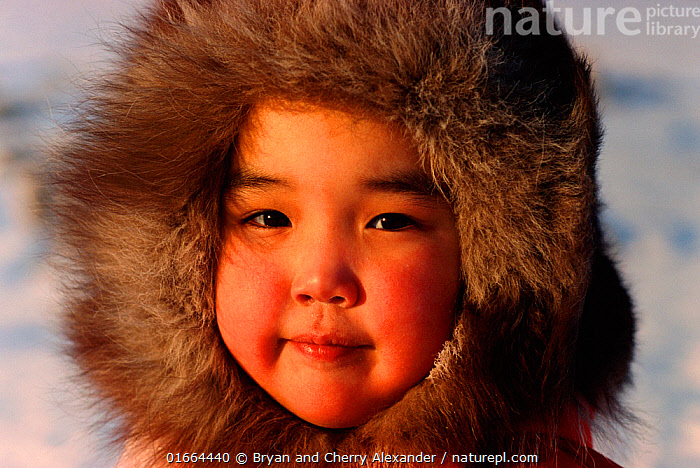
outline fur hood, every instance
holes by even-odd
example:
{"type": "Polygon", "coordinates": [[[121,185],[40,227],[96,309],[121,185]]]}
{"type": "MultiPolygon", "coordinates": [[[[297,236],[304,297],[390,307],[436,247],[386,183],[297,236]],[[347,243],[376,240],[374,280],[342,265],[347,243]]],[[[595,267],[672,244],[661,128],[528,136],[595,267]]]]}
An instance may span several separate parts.
{"type": "Polygon", "coordinates": [[[71,354],[109,418],[118,421],[118,440],[155,447],[159,460],[168,452],[362,453],[372,451],[475,453],[552,453],[564,408],[592,409],[598,417],[614,420],[622,413],[616,395],[627,381],[633,341],[633,321],[629,298],[602,244],[594,172],[600,133],[587,64],[572,49],[563,35],[545,35],[544,13],[540,15],[542,35],[504,35],[502,15],[496,15],[494,35],[486,34],[486,7],[508,5],[516,22],[520,6],[542,9],[539,1],[433,0],[163,0],[127,30],[111,69],[92,85],[69,132],[70,140],[59,148],[51,172],[59,250],[71,279],[66,289],[65,324],[71,354]],[[220,338],[215,317],[214,275],[221,246],[221,197],[230,175],[237,133],[252,106],[272,98],[315,103],[327,107],[370,113],[404,128],[454,207],[462,249],[463,299],[452,337],[446,344],[429,376],[398,402],[360,427],[336,431],[312,426],[283,409],[241,371],[220,338]]]}

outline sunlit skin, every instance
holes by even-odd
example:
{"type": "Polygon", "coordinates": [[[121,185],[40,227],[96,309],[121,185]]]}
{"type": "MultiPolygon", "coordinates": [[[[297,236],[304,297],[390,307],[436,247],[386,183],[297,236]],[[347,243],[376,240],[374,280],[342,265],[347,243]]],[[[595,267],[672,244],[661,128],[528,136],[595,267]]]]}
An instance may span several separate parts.
{"type": "Polygon", "coordinates": [[[258,107],[239,136],[233,182],[225,201],[225,243],[218,269],[216,291],[218,325],[226,345],[240,366],[268,393],[291,412],[312,424],[332,428],[351,427],[364,423],[376,413],[396,402],[431,371],[435,358],[450,335],[460,282],[459,245],[452,209],[430,183],[419,163],[418,154],[398,130],[375,120],[310,106],[283,107],[266,105],[258,107]]]}

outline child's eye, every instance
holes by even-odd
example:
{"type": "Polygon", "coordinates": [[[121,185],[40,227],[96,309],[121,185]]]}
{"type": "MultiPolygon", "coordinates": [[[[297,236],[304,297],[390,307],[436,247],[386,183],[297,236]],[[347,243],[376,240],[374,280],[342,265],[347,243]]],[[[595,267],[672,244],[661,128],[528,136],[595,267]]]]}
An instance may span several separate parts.
{"type": "Polygon", "coordinates": [[[393,231],[396,230],[401,230],[411,226],[415,226],[416,224],[409,216],[396,213],[386,213],[374,217],[367,225],[368,228],[393,231]]]}
{"type": "Polygon", "coordinates": [[[254,214],[244,220],[245,223],[251,223],[257,226],[267,228],[272,228],[287,227],[291,226],[291,222],[287,216],[278,211],[270,210],[254,214]]]}

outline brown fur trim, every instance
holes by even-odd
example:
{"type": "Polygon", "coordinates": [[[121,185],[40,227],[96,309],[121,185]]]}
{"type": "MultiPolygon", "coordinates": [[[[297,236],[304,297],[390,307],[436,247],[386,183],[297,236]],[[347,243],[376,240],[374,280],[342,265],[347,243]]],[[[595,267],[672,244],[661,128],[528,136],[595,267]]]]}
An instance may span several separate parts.
{"type": "Polygon", "coordinates": [[[632,350],[633,321],[629,299],[602,245],[597,218],[595,163],[600,137],[588,67],[562,36],[485,35],[485,7],[507,4],[516,18],[519,6],[542,7],[537,1],[490,2],[473,0],[167,0],[150,10],[116,48],[115,69],[92,87],[70,131],[74,138],[60,150],[52,174],[58,234],[74,285],[66,299],[66,330],[76,362],[110,413],[120,422],[120,437],[156,448],[154,458],[163,461],[165,452],[236,452],[271,451],[286,453],[396,451],[552,453],[561,412],[579,398],[605,416],[618,414],[618,391],[627,380],[632,350]],[[454,206],[461,242],[464,298],[452,339],[447,343],[430,375],[397,403],[361,427],[330,431],[309,425],[279,406],[239,369],[219,337],[214,312],[214,274],[221,245],[220,202],[235,152],[236,134],[251,107],[272,97],[371,114],[404,127],[454,206]],[[535,419],[543,424],[541,435],[525,430],[535,419]]]}

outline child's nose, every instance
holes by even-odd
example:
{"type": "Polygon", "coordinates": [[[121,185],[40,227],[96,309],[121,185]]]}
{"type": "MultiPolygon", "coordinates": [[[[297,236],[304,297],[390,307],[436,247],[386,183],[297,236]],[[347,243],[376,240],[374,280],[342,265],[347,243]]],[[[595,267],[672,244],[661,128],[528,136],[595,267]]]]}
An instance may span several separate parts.
{"type": "Polygon", "coordinates": [[[301,252],[296,275],[292,284],[291,293],[294,300],[303,305],[310,305],[314,303],[332,304],[344,308],[356,306],[362,294],[360,282],[349,261],[344,247],[337,240],[320,246],[318,242],[301,252]]]}

